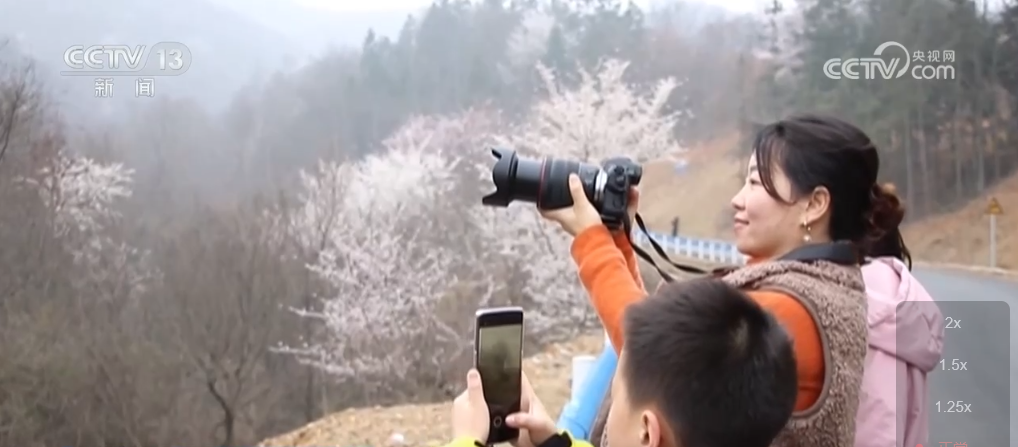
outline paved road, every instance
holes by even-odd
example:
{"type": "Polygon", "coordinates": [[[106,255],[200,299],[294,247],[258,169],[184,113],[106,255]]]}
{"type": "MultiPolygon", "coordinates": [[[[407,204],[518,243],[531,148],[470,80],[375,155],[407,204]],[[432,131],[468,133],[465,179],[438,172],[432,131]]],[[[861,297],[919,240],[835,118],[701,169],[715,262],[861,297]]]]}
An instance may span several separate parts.
{"type": "Polygon", "coordinates": [[[930,377],[932,411],[930,421],[930,447],[947,447],[940,442],[966,443],[968,447],[991,447],[1018,446],[1018,415],[1008,409],[1018,409],[1014,384],[1018,376],[1018,355],[1014,355],[1018,331],[1011,329],[1018,318],[1018,281],[946,270],[917,269],[915,274],[935,299],[946,318],[944,364],[944,370],[935,371],[930,377]],[[940,401],[940,413],[935,405],[940,401]],[[951,367],[953,359],[959,360],[951,367]]]}

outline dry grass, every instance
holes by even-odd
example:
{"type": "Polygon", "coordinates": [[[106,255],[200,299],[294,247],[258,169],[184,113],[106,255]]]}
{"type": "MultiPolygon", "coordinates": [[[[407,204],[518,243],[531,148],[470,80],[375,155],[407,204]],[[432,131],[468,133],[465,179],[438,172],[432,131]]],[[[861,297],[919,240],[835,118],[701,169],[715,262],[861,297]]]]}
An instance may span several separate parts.
{"type": "Polygon", "coordinates": [[[998,266],[1010,269],[1018,269],[1018,173],[1001,183],[987,193],[971,201],[957,212],[928,218],[905,227],[905,239],[917,259],[933,262],[979,265],[984,266],[989,263],[989,217],[984,215],[990,197],[996,197],[1005,213],[997,218],[997,252],[998,266]]]}
{"type": "Polygon", "coordinates": [[[677,174],[671,161],[648,162],[644,168],[644,179],[641,184],[641,203],[640,212],[650,229],[668,234],[671,230],[671,222],[677,215],[680,219],[680,233],[691,236],[713,238],[730,238],[729,223],[730,200],[740,187],[746,162],[731,155],[740,139],[736,133],[692,148],[687,157],[689,164],[684,173],[677,174]]]}

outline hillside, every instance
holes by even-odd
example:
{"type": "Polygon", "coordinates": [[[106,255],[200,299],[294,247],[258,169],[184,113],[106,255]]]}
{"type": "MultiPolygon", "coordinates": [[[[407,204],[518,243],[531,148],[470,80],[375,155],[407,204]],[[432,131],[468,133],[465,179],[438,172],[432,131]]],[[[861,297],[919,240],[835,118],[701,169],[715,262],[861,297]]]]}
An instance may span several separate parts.
{"type": "Polygon", "coordinates": [[[1010,269],[1018,269],[1018,173],[1001,183],[982,196],[972,200],[959,210],[949,214],[931,217],[907,226],[905,232],[906,241],[916,257],[926,261],[958,264],[989,265],[989,218],[984,214],[988,205],[990,197],[996,197],[1005,213],[997,218],[997,258],[999,267],[1010,269]]]}
{"type": "Polygon", "coordinates": [[[731,198],[741,186],[745,167],[744,161],[730,155],[739,142],[739,136],[734,134],[692,148],[685,156],[689,164],[683,172],[677,174],[673,161],[648,162],[644,167],[644,176],[641,185],[641,205],[640,212],[649,228],[655,231],[667,233],[671,231],[671,221],[678,216],[680,220],[679,232],[683,235],[710,238],[730,238],[728,212],[731,208],[729,204],[731,198]]]}
{"type": "Polygon", "coordinates": [[[416,8],[389,9],[384,5],[365,5],[363,9],[355,9],[339,11],[323,7],[309,6],[306,2],[283,0],[213,0],[217,4],[222,5],[274,31],[282,34],[303,48],[314,54],[319,54],[331,47],[347,47],[360,48],[368,31],[372,30],[378,35],[396,38],[409,14],[414,14],[419,18],[428,1],[416,8]]]}

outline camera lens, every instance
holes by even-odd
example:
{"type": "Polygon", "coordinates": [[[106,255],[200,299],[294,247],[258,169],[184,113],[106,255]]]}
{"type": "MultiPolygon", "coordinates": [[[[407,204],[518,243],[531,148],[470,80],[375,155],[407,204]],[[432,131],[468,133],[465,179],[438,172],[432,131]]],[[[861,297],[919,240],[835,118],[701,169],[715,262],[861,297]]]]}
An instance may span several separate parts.
{"type": "MultiPolygon", "coordinates": [[[[537,203],[539,209],[556,209],[571,206],[573,202],[568,183],[569,174],[575,173],[580,174],[581,164],[575,161],[571,161],[548,159],[545,163],[545,183],[541,189],[539,199],[537,203]]],[[[584,176],[580,175],[582,181],[584,176]]]]}
{"type": "Polygon", "coordinates": [[[569,174],[576,173],[580,178],[587,197],[596,204],[596,182],[602,169],[595,165],[583,164],[579,162],[547,158],[542,160],[519,158],[513,150],[492,148],[491,152],[497,161],[492,170],[492,178],[496,191],[482,198],[482,205],[505,207],[514,201],[521,201],[535,203],[539,209],[556,209],[571,206],[573,202],[568,184],[569,174]]]}
{"type": "Polygon", "coordinates": [[[515,151],[491,148],[492,155],[498,160],[492,168],[492,181],[496,187],[496,191],[482,198],[482,204],[489,206],[507,207],[512,201],[518,200],[529,202],[538,202],[542,180],[543,161],[521,159],[516,155],[515,151]]]}

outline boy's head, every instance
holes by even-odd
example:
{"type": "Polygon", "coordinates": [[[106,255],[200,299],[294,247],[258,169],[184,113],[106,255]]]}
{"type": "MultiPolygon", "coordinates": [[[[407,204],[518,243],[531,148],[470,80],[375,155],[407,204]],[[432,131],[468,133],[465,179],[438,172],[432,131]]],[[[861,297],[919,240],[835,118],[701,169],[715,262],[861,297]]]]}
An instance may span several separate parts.
{"type": "Polygon", "coordinates": [[[744,293],[716,279],[702,279],[665,285],[650,297],[627,308],[624,325],[625,341],[612,387],[613,401],[606,425],[609,447],[767,447],[785,425],[793,410],[797,394],[796,366],[791,341],[777,321],[744,293]]]}

